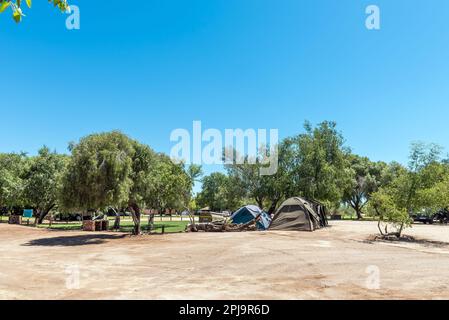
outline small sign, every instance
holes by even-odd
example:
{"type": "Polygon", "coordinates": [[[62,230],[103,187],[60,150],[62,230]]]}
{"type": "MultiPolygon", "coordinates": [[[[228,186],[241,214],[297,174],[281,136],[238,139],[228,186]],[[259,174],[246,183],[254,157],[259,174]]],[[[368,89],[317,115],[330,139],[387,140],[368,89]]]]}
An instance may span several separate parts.
{"type": "Polygon", "coordinates": [[[33,209],[24,209],[23,212],[23,217],[26,218],[32,218],[33,216],[33,209]]]}

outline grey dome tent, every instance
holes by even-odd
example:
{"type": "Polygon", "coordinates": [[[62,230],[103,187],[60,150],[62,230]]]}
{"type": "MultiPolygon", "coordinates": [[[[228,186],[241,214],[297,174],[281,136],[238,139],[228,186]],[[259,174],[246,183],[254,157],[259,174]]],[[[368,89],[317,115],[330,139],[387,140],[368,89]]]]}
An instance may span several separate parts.
{"type": "Polygon", "coordinates": [[[327,226],[326,210],[324,206],[315,201],[310,201],[300,197],[296,197],[285,200],[276,212],[270,226],[270,230],[293,230],[312,231],[327,226]]]}

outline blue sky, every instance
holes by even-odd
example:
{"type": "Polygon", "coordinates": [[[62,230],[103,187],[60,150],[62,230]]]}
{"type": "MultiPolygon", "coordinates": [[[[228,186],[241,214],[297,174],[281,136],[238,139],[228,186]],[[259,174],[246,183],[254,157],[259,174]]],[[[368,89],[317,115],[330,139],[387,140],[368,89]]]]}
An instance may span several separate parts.
{"type": "Polygon", "coordinates": [[[173,145],[169,140],[170,132],[176,128],[191,128],[193,120],[201,120],[205,128],[278,128],[281,138],[298,133],[306,119],[314,123],[335,119],[354,152],[379,160],[406,162],[410,142],[416,140],[439,143],[449,151],[449,19],[449,2],[445,0],[418,1],[408,0],[382,1],[336,0],[150,0],[137,2],[72,0],[81,10],[81,30],[70,31],[65,28],[66,16],[56,11],[44,0],[35,0],[24,21],[18,26],[4,12],[0,17],[1,99],[0,152],[23,151],[34,153],[44,144],[66,153],[67,143],[92,132],[119,129],[159,151],[168,152],[173,145]],[[381,12],[381,31],[370,31],[365,28],[365,7],[370,4],[379,5],[381,12]]]}

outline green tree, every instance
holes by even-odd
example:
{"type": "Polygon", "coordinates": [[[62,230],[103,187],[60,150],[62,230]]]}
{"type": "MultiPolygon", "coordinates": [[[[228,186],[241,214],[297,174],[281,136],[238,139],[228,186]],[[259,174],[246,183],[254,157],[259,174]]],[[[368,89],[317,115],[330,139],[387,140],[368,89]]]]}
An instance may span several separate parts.
{"type": "Polygon", "coordinates": [[[237,181],[231,177],[219,172],[215,172],[207,176],[202,179],[202,191],[197,196],[196,202],[202,207],[208,206],[212,211],[235,210],[241,205],[242,196],[242,192],[237,181]]]}
{"type": "Polygon", "coordinates": [[[382,162],[372,162],[366,157],[361,157],[357,155],[351,154],[347,157],[350,171],[350,183],[348,183],[348,187],[343,194],[343,201],[353,208],[356,213],[358,219],[362,219],[362,213],[372,194],[381,186],[383,177],[384,170],[387,165],[382,162]]]}
{"type": "Polygon", "coordinates": [[[186,171],[190,181],[190,191],[188,197],[189,199],[187,207],[182,209],[188,209],[190,213],[191,212],[195,210],[197,205],[195,199],[194,200],[193,190],[195,183],[200,182],[202,177],[204,173],[201,166],[193,164],[192,164],[190,165],[189,165],[186,171]]]}
{"type": "Polygon", "coordinates": [[[433,169],[437,167],[442,151],[441,146],[434,144],[427,144],[420,142],[412,143],[408,166],[409,170],[407,176],[402,176],[402,180],[400,183],[403,189],[402,190],[404,197],[402,200],[403,204],[409,213],[422,209],[423,205],[420,201],[419,193],[421,189],[431,188],[435,183],[439,181],[440,177],[433,169]]]}
{"type": "Polygon", "coordinates": [[[23,205],[24,174],[28,164],[25,154],[19,154],[12,153],[8,154],[0,154],[0,207],[5,207],[9,209],[23,205]]]}
{"type": "Polygon", "coordinates": [[[411,225],[412,221],[408,212],[406,208],[400,206],[394,196],[386,189],[382,189],[372,195],[372,203],[370,204],[373,208],[378,219],[378,228],[381,235],[394,235],[400,238],[403,230],[411,225]],[[393,227],[393,232],[388,229],[389,227],[393,227]]]}
{"type": "Polygon", "coordinates": [[[335,122],[324,121],[314,128],[309,122],[305,123],[305,133],[288,139],[285,142],[290,150],[289,153],[290,162],[288,176],[291,181],[289,188],[288,196],[301,195],[307,198],[314,199],[330,204],[338,205],[342,199],[344,191],[350,181],[350,171],[347,166],[346,157],[349,153],[348,149],[344,147],[344,140],[342,134],[337,130],[335,122]]]}
{"type": "Polygon", "coordinates": [[[141,233],[141,211],[147,204],[151,205],[155,203],[152,202],[153,198],[160,192],[154,184],[154,177],[157,173],[157,167],[158,163],[157,154],[148,146],[135,141],[132,142],[132,147],[134,151],[131,158],[131,172],[129,177],[131,184],[128,196],[127,204],[131,209],[132,216],[134,224],[133,234],[137,235],[141,233]]]}
{"type": "Polygon", "coordinates": [[[40,224],[52,209],[56,207],[58,203],[58,197],[62,183],[62,177],[66,168],[69,158],[68,156],[57,154],[56,152],[52,152],[46,147],[44,147],[39,150],[38,156],[34,157],[30,159],[30,164],[24,175],[24,200],[26,204],[35,208],[37,217],[37,222],[40,224]]]}
{"type": "Polygon", "coordinates": [[[62,179],[61,204],[67,209],[72,209],[81,210],[85,212],[92,209],[96,210],[110,206],[122,208],[128,204],[130,192],[133,182],[131,178],[133,171],[133,158],[135,154],[134,142],[125,135],[119,132],[115,131],[109,133],[93,134],[83,138],[76,144],[71,144],[70,148],[72,155],[65,174],[62,179]]]}
{"type": "Polygon", "coordinates": [[[185,170],[183,164],[175,164],[165,155],[155,153],[150,147],[131,139],[122,133],[116,131],[108,133],[95,134],[82,138],[78,144],[71,145],[72,156],[67,172],[63,180],[62,201],[65,207],[81,209],[85,211],[92,209],[99,209],[107,207],[126,207],[130,209],[134,224],[133,234],[141,234],[141,211],[146,207],[162,209],[168,208],[173,209],[187,206],[190,198],[192,182],[185,170]]]}
{"type": "Polygon", "coordinates": [[[449,165],[445,163],[436,163],[436,162],[429,165],[423,169],[420,175],[421,181],[421,188],[417,190],[416,195],[415,205],[418,205],[418,210],[420,209],[430,214],[433,214],[442,209],[449,209],[449,165]]]}
{"type": "Polygon", "coordinates": [[[284,198],[290,184],[289,173],[288,169],[291,162],[290,154],[286,143],[282,142],[273,148],[269,148],[262,146],[259,151],[259,156],[255,159],[251,159],[247,156],[241,156],[235,150],[233,151],[234,159],[226,159],[228,163],[225,167],[233,185],[231,192],[236,193],[235,197],[240,200],[246,198],[254,200],[260,208],[265,209],[270,213],[273,213],[280,201],[284,198]],[[276,165],[277,169],[275,173],[271,175],[262,174],[262,169],[266,167],[265,160],[272,155],[276,157],[278,161],[276,165]],[[266,149],[271,149],[270,152],[275,152],[278,154],[267,154],[266,149]],[[237,158],[243,158],[243,161],[236,161],[237,158]]]}
{"type": "MultiPolygon", "coordinates": [[[[396,231],[394,234],[400,237],[403,230],[410,225],[411,221],[410,215],[414,213],[425,211],[436,207],[435,205],[443,205],[445,201],[443,196],[439,203],[434,201],[439,197],[438,193],[445,185],[445,179],[448,175],[447,165],[443,164],[439,162],[441,151],[441,147],[433,144],[413,143],[411,149],[409,160],[408,170],[396,168],[394,175],[389,178],[393,179],[372,195],[372,208],[379,220],[379,224],[385,223],[385,232],[386,234],[388,225],[392,225],[396,231]]],[[[383,233],[380,227],[380,232],[383,233]]]]}
{"type": "Polygon", "coordinates": [[[145,202],[147,206],[158,209],[161,213],[167,209],[174,209],[181,210],[189,206],[189,204],[191,197],[191,191],[193,186],[191,178],[184,168],[184,164],[180,163],[176,164],[167,156],[163,154],[157,154],[157,157],[153,167],[148,173],[145,182],[141,183],[142,187],[145,187],[145,192],[140,193],[140,195],[145,202]]]}
{"type": "MultiPolygon", "coordinates": [[[[27,7],[30,8],[32,7],[32,0],[0,0],[0,13],[2,13],[9,8],[11,9],[12,13],[12,17],[16,23],[22,22],[22,18],[26,15],[23,13],[23,3],[25,2],[27,7]]],[[[56,7],[62,12],[66,12],[69,8],[69,4],[68,4],[67,0],[48,0],[48,2],[53,4],[56,7]]]]}

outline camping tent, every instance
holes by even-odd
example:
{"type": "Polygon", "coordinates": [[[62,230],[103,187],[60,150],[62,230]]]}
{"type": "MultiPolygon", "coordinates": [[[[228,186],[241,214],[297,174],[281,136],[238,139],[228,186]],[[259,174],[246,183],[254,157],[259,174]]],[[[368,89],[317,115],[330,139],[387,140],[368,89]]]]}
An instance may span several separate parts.
{"type": "Polygon", "coordinates": [[[311,200],[305,200],[308,201],[310,203],[315,212],[320,218],[320,223],[321,227],[324,227],[328,226],[327,213],[328,215],[327,209],[324,205],[317,201],[311,200]]]}
{"type": "Polygon", "coordinates": [[[276,212],[271,223],[270,230],[298,230],[313,231],[327,225],[326,210],[324,206],[317,202],[308,200],[298,197],[294,197],[285,201],[276,212]],[[317,209],[319,213],[316,212],[317,209]]]}
{"type": "Polygon", "coordinates": [[[260,230],[267,230],[269,227],[271,222],[271,218],[268,214],[263,211],[259,207],[252,205],[248,205],[237,210],[230,218],[233,224],[245,224],[253,220],[257,220],[257,228],[260,230]]]}

